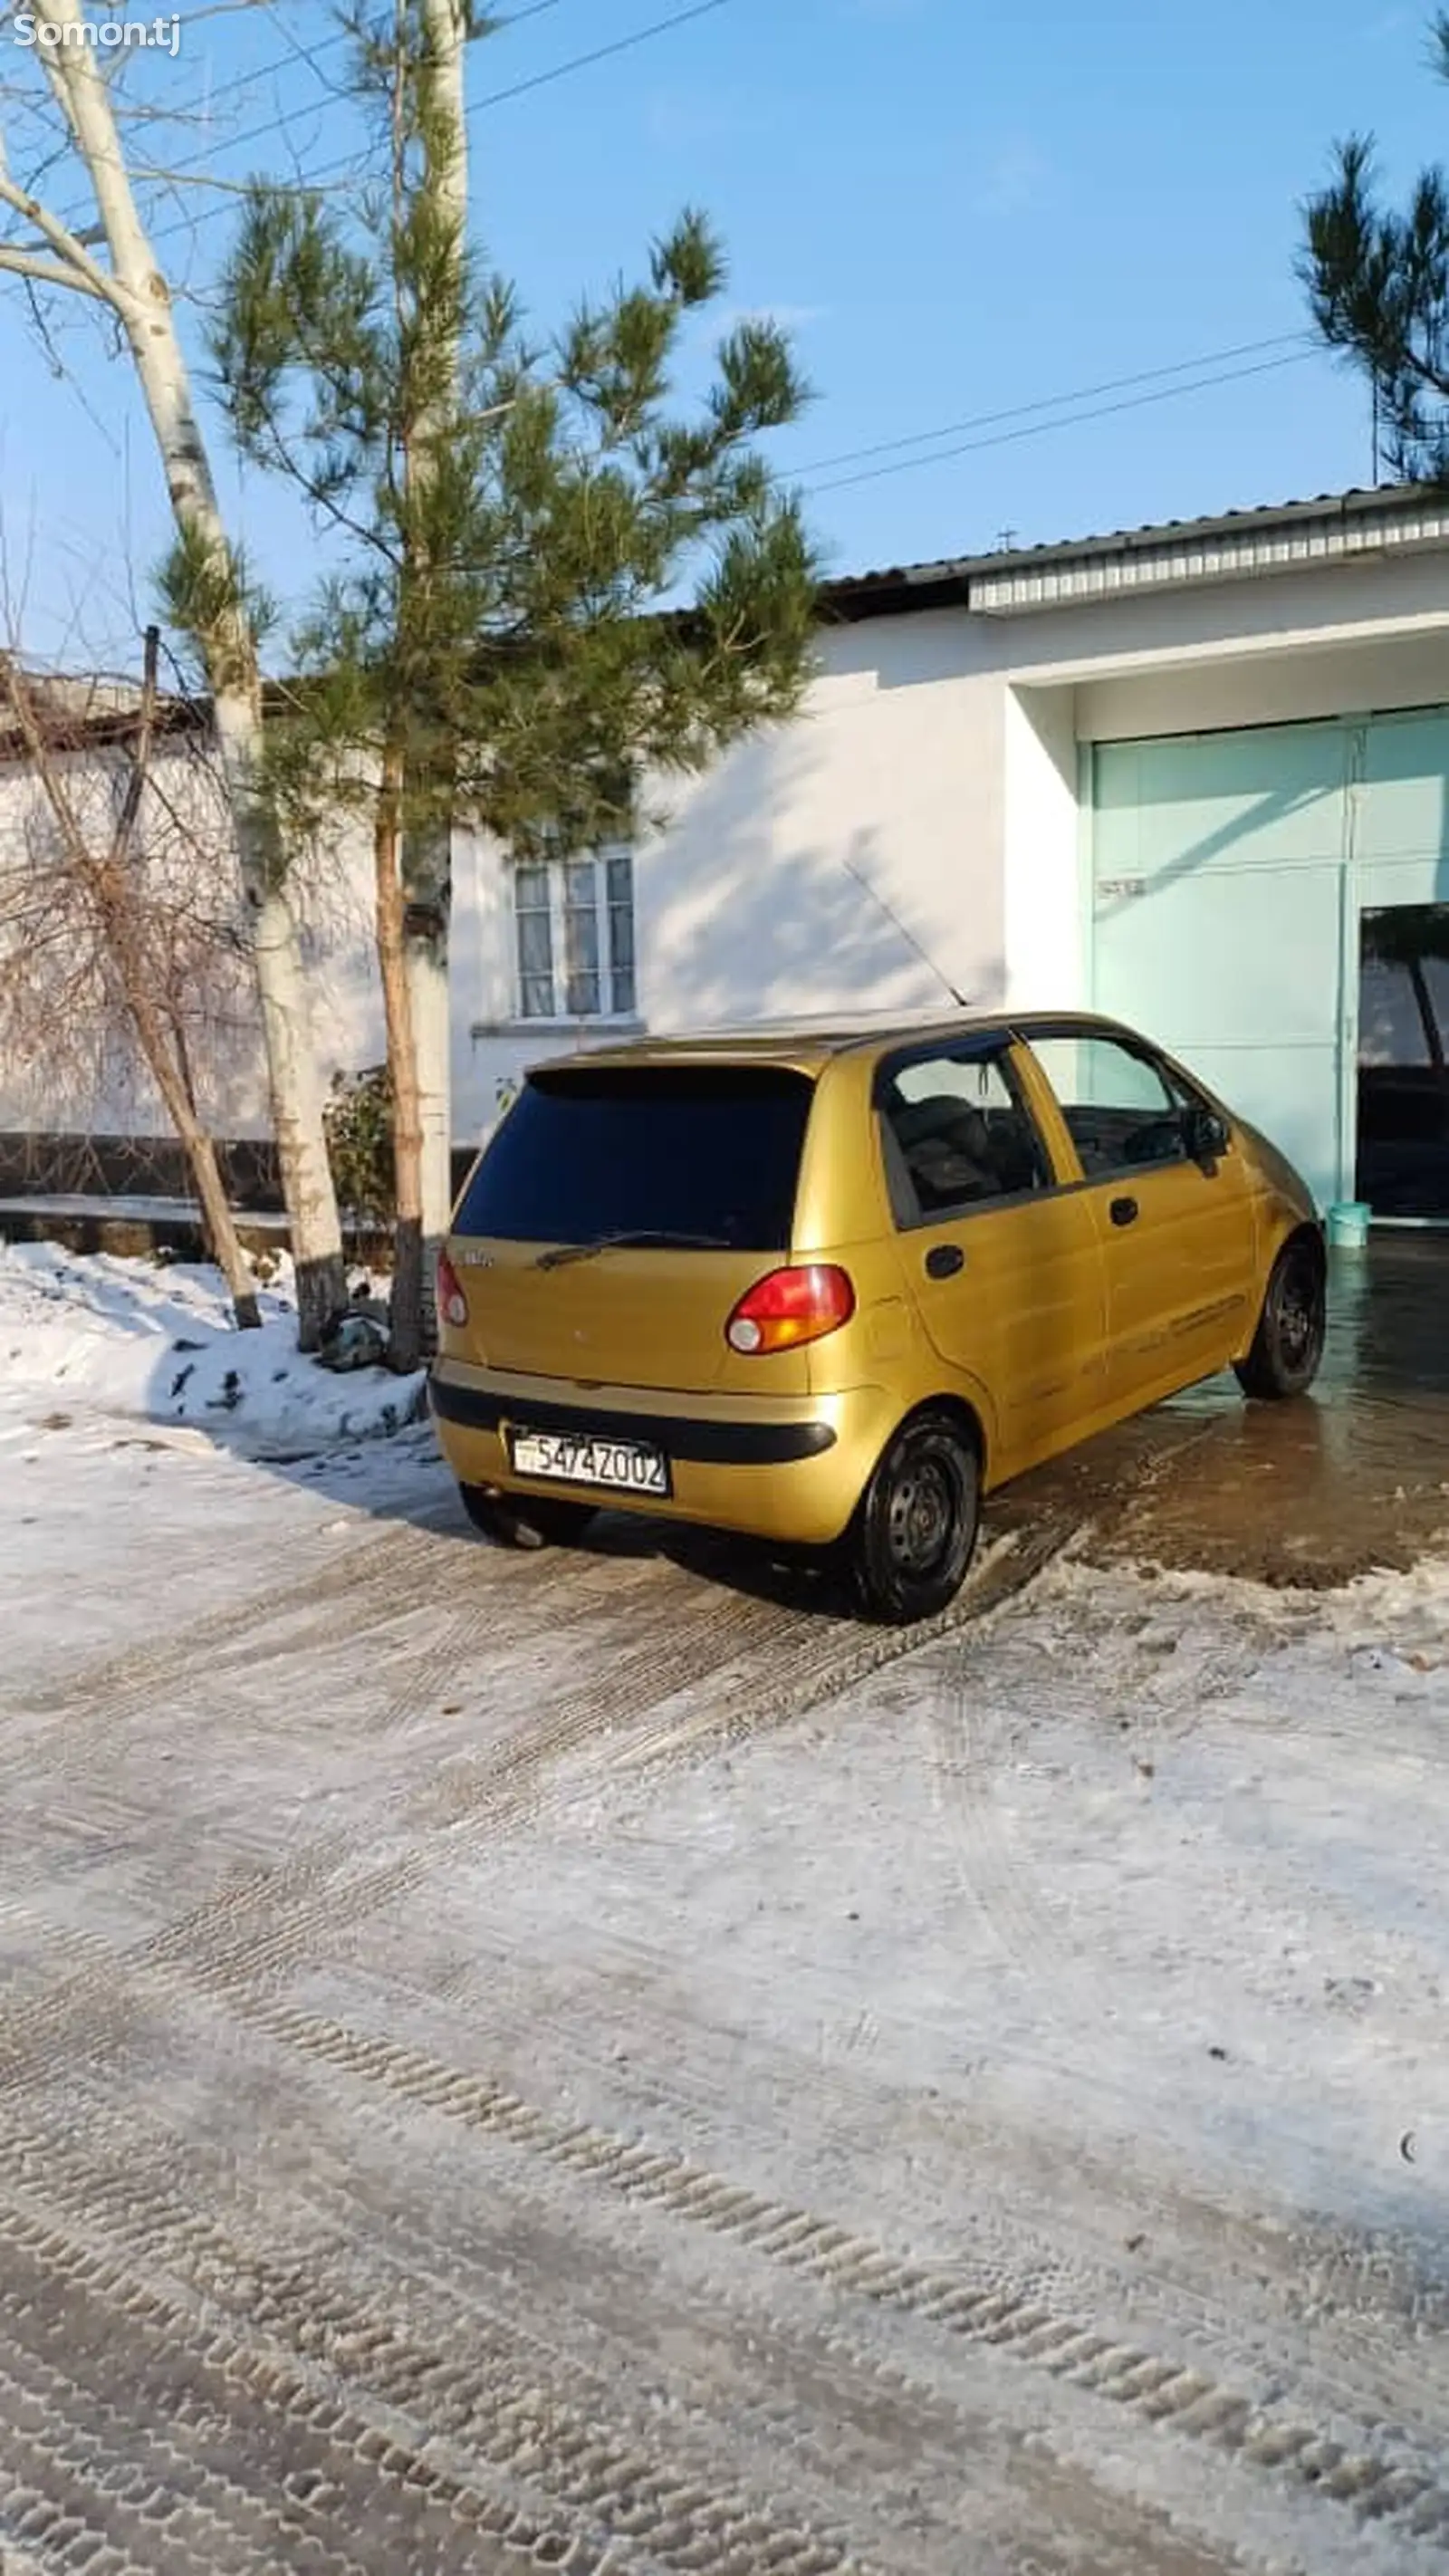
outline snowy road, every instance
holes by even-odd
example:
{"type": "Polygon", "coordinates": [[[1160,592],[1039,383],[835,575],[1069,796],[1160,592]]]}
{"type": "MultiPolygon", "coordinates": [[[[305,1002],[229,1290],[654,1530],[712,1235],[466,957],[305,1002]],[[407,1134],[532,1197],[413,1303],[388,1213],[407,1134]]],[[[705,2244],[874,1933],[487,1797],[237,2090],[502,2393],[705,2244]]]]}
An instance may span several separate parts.
{"type": "Polygon", "coordinates": [[[1449,1577],[1383,1580],[1327,1600],[1087,1569],[1015,1544],[985,1565],[976,1620],[915,1652],[618,1539],[604,1553],[528,1561],[472,1542],[416,1433],[309,1480],[212,1453],[196,1436],[18,1404],[0,1419],[0,1703],[0,2567],[162,2576],[301,2569],[393,2576],[542,2566],[712,2576],[1204,2576],[1221,2569],[1410,2574],[1449,2564],[1449,1889],[1444,1829],[1449,1577]]]}

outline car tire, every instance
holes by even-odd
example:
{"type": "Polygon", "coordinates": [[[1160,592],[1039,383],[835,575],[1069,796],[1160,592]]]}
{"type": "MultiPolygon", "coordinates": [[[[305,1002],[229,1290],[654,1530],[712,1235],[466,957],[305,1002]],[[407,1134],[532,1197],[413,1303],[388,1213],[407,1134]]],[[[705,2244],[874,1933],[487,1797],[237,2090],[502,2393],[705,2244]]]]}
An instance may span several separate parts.
{"type": "Polygon", "coordinates": [[[942,1409],[914,1415],[896,1432],[879,1461],[854,1516],[846,1542],[848,1567],[856,1596],[867,1616],[883,1624],[905,1625],[937,1615],[955,1598],[971,1562],[979,1525],[981,1476],[978,1450],[965,1424],[942,1409]]]}
{"type": "Polygon", "coordinates": [[[1280,1250],[1270,1275],[1256,1334],[1247,1358],[1234,1366],[1243,1393],[1257,1400],[1282,1400],[1302,1394],[1313,1383],[1322,1360],[1326,1331],[1326,1265],[1320,1244],[1310,1235],[1296,1235],[1280,1250]]]}
{"type": "Polygon", "coordinates": [[[595,1507],[553,1497],[537,1498],[502,1494],[484,1487],[461,1484],[459,1490],[464,1509],[475,1527],[497,1545],[526,1550],[579,1544],[596,1515],[595,1507]]]}

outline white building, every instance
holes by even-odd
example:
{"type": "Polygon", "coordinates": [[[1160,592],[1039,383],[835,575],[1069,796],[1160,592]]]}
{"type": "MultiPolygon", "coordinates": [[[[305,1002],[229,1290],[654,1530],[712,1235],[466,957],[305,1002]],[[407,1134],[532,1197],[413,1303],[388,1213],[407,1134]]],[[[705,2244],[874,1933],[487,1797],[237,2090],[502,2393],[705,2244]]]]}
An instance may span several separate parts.
{"type": "MultiPolygon", "coordinates": [[[[1092,1005],[1144,1025],[1285,1146],[1327,1204],[1365,1178],[1380,1213],[1449,1215],[1449,1093],[1435,1060],[1449,1008],[1449,878],[1449,496],[1396,488],[851,579],[827,590],[819,672],[800,717],[743,745],[704,780],[672,789],[670,821],[628,852],[522,873],[496,847],[459,835],[453,941],[455,1133],[462,1148],[493,1123],[500,1098],[536,1058],[626,1028],[672,1031],[803,1014],[939,1010],[950,987],[977,1005],[1092,1005]],[[1383,963],[1385,915],[1399,963],[1383,963]]],[[[354,968],[329,990],[334,1044],[358,1066],[380,1051],[377,1024],[354,968]]]]}

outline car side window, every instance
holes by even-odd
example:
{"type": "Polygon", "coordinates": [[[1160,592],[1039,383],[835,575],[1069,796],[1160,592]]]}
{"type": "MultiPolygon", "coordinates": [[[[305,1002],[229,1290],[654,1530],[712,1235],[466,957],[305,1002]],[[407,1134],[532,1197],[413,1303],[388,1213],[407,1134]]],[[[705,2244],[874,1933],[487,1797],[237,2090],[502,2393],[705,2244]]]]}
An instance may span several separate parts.
{"type": "Polygon", "coordinates": [[[1088,1033],[1032,1038],[1032,1049],[1056,1097],[1087,1177],[1187,1159],[1183,1117],[1188,1097],[1153,1056],[1111,1037],[1088,1033]]]}
{"type": "Polygon", "coordinates": [[[1004,1048],[992,1053],[938,1054],[885,1064],[876,1096],[890,1193],[897,1226],[908,1228],[1053,1186],[1053,1178],[1040,1137],[1004,1048]]]}

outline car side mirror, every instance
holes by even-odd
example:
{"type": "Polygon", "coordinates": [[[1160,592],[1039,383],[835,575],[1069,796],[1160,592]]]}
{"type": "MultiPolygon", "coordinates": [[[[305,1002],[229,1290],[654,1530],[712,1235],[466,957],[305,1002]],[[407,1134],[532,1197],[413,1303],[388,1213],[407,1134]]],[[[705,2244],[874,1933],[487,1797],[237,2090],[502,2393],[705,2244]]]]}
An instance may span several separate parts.
{"type": "Polygon", "coordinates": [[[1213,1162],[1227,1150],[1230,1140],[1230,1132],[1225,1121],[1205,1104],[1197,1103],[1184,1110],[1182,1122],[1185,1148],[1191,1159],[1203,1165],[1213,1162]]]}

